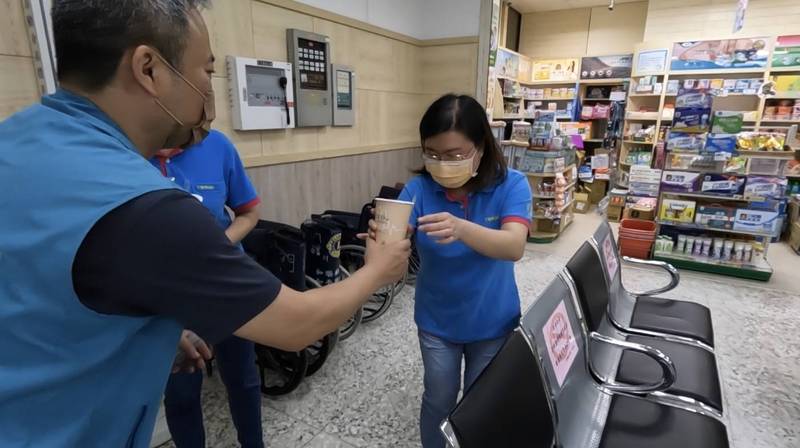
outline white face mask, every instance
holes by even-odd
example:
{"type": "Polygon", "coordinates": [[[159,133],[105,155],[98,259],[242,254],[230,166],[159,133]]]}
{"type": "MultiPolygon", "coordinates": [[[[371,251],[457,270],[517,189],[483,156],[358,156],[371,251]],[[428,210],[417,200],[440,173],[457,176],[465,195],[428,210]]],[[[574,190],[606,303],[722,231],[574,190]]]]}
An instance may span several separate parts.
{"type": "Polygon", "coordinates": [[[457,161],[442,161],[425,158],[425,168],[429,172],[435,181],[444,187],[450,189],[456,189],[462,187],[473,178],[477,176],[477,171],[474,167],[475,156],[479,153],[475,152],[470,158],[457,161]]]}

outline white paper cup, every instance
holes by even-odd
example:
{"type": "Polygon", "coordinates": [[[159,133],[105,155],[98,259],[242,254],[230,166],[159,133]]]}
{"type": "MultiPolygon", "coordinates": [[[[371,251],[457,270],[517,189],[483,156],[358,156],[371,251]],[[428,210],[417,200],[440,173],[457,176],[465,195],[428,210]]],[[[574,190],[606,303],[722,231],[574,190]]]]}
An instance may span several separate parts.
{"type": "Polygon", "coordinates": [[[381,244],[391,243],[403,240],[407,237],[407,231],[412,210],[414,204],[410,202],[377,198],[374,218],[378,227],[376,238],[377,242],[381,244]]]}

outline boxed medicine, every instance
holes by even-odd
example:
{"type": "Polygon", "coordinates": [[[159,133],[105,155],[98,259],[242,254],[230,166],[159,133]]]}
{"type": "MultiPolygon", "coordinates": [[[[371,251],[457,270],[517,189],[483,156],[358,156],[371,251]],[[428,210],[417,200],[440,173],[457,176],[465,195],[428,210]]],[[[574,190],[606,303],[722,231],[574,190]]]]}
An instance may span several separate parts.
{"type": "Polygon", "coordinates": [[[696,201],[669,199],[663,199],[661,205],[659,215],[659,219],[667,221],[685,223],[690,224],[694,222],[696,207],[696,201]]]}

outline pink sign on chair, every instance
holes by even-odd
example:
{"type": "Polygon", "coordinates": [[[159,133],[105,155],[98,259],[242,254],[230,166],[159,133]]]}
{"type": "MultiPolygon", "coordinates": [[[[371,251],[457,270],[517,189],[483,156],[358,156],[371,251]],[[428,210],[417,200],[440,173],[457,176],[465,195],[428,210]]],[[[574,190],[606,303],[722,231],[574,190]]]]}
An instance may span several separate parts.
{"type": "Polygon", "coordinates": [[[612,236],[610,235],[603,241],[603,254],[605,259],[607,271],[608,271],[609,282],[613,282],[616,277],[616,273],[619,265],[616,253],[613,247],[612,236]]]}
{"type": "Polygon", "coordinates": [[[562,300],[556,308],[553,313],[547,321],[542,331],[549,358],[557,379],[559,387],[563,385],[564,380],[578,353],[578,347],[568,316],[564,302],[562,300]]]}

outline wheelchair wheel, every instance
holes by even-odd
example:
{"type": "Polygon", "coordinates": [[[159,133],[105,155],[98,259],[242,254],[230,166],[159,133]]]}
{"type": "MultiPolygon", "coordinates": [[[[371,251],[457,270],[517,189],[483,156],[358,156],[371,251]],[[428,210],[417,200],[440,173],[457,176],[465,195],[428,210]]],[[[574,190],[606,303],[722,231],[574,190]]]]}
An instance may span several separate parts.
{"type": "MultiPolygon", "coordinates": [[[[339,329],[339,341],[345,340],[354,334],[356,330],[361,323],[363,318],[363,309],[359,308],[357,312],[339,329]]],[[[341,278],[347,278],[351,275],[349,271],[343,267],[340,266],[341,278]]]]}
{"type": "MultiPolygon", "coordinates": [[[[392,285],[389,285],[377,291],[372,296],[362,308],[363,312],[362,322],[369,322],[375,320],[383,315],[389,308],[393,302],[394,298],[402,289],[406,283],[406,279],[404,278],[392,285]]],[[[342,265],[352,273],[364,265],[365,248],[361,246],[351,245],[341,246],[341,255],[342,265]]]]}
{"type": "MultiPolygon", "coordinates": [[[[306,376],[310,376],[319,371],[340,339],[339,332],[334,332],[327,335],[304,350],[308,355],[308,367],[306,372],[306,376]]],[[[306,279],[307,287],[310,289],[320,287],[320,284],[312,278],[307,276],[306,279]]]]}
{"type": "Polygon", "coordinates": [[[309,355],[305,350],[298,352],[288,352],[257,344],[255,349],[261,381],[261,391],[264,395],[272,397],[284,395],[294,391],[305,378],[309,363],[309,355]]]}

